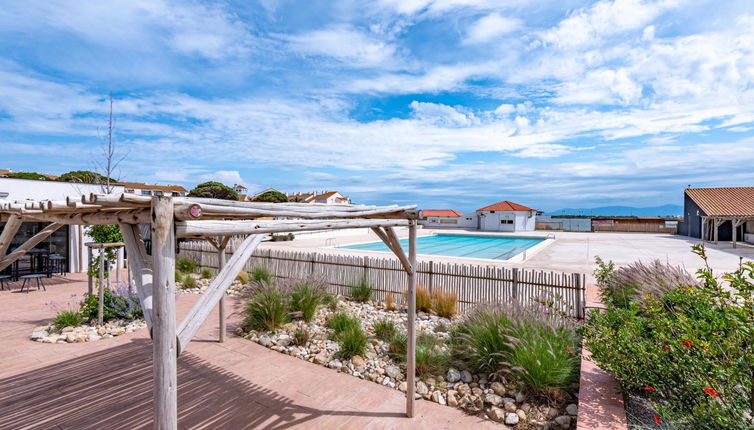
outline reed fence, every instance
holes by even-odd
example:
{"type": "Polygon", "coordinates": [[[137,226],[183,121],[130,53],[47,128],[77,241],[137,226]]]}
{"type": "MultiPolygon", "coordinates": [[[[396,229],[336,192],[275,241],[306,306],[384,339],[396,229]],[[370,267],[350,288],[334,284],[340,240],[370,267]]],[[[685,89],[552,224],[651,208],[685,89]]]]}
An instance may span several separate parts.
{"type": "MultiPolygon", "coordinates": [[[[579,319],[584,318],[585,295],[585,274],[470,264],[445,263],[421,260],[417,264],[418,282],[430,290],[438,288],[455,293],[458,299],[459,311],[464,311],[476,303],[485,302],[503,303],[518,302],[522,304],[545,301],[560,311],[579,319]]],[[[313,277],[324,280],[332,292],[347,296],[351,286],[363,278],[374,288],[375,299],[384,301],[386,294],[391,293],[398,301],[404,296],[408,277],[397,259],[372,256],[361,256],[265,249],[257,249],[244,268],[249,271],[258,266],[265,266],[277,278],[285,279],[313,277]]],[[[181,242],[179,258],[190,258],[202,267],[218,269],[218,252],[208,243],[201,241],[181,242]]],[[[232,240],[227,249],[228,254],[232,254],[235,244],[232,240]]]]}

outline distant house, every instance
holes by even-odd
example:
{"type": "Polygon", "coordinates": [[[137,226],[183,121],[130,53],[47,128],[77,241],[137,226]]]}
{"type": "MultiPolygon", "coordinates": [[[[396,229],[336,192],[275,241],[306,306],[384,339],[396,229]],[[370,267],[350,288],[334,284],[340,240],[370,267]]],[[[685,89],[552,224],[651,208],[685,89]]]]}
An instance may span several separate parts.
{"type": "Polygon", "coordinates": [[[247,192],[247,187],[244,186],[240,184],[234,184],[233,189],[237,194],[246,194],[247,192]]]}
{"type": "Polygon", "coordinates": [[[309,193],[299,193],[291,194],[287,195],[289,201],[292,202],[305,203],[309,203],[313,202],[316,193],[313,192],[309,193]]]}
{"type": "Polygon", "coordinates": [[[329,191],[316,195],[315,195],[312,202],[315,203],[332,205],[343,204],[349,204],[350,200],[347,196],[343,196],[343,195],[336,191],[329,191]]]}
{"type": "Polygon", "coordinates": [[[538,211],[534,209],[515,203],[508,201],[503,201],[478,209],[476,212],[479,218],[479,229],[486,231],[503,231],[507,232],[530,231],[535,231],[535,217],[538,211]]]}
{"type": "Polygon", "coordinates": [[[422,210],[418,223],[426,227],[461,228],[477,228],[477,217],[476,213],[468,214],[465,215],[457,211],[449,209],[439,210],[422,210]]]}
{"type": "Polygon", "coordinates": [[[715,242],[719,240],[736,242],[742,240],[754,244],[754,187],[721,187],[719,188],[687,188],[684,193],[684,220],[679,225],[679,234],[715,242]]]}
{"type": "Polygon", "coordinates": [[[187,190],[183,187],[179,185],[161,185],[132,182],[119,182],[115,184],[123,187],[125,193],[147,196],[168,196],[179,197],[186,196],[187,190]]]}

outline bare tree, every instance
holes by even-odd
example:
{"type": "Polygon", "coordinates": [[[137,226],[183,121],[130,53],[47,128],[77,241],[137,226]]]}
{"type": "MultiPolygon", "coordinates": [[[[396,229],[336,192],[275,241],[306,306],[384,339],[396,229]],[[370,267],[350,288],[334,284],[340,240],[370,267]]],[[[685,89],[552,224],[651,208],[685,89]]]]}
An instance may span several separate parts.
{"type": "Polygon", "coordinates": [[[113,102],[112,93],[110,93],[108,98],[109,106],[109,110],[107,136],[105,137],[99,136],[102,143],[103,161],[98,161],[95,159],[96,172],[103,176],[101,186],[104,193],[109,194],[113,192],[115,183],[111,182],[114,179],[116,183],[120,181],[120,173],[117,178],[113,178],[114,174],[120,164],[125,158],[127,154],[125,154],[119,158],[116,157],[116,147],[113,139],[113,135],[115,122],[113,116],[113,102]]]}

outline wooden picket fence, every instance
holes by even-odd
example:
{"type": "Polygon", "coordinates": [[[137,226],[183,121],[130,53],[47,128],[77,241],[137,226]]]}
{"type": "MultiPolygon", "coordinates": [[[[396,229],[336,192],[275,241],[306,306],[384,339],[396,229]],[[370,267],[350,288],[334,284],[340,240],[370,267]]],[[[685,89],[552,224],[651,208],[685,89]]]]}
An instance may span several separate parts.
{"type": "MultiPolygon", "coordinates": [[[[439,288],[457,294],[460,312],[466,310],[474,304],[483,302],[506,303],[517,301],[522,304],[545,300],[558,310],[578,319],[584,318],[585,295],[585,274],[470,264],[442,263],[434,261],[418,261],[418,283],[429,289],[439,288]]],[[[267,249],[257,249],[244,268],[249,271],[258,266],[264,266],[277,278],[283,279],[312,277],[324,281],[332,292],[347,296],[351,285],[363,278],[373,287],[376,300],[384,300],[387,293],[392,293],[396,301],[401,301],[405,293],[408,277],[396,258],[387,258],[267,249]]],[[[208,243],[201,241],[181,242],[178,258],[189,258],[202,267],[218,269],[218,252],[208,243]]],[[[231,255],[237,242],[231,241],[227,249],[227,254],[231,255]]]]}

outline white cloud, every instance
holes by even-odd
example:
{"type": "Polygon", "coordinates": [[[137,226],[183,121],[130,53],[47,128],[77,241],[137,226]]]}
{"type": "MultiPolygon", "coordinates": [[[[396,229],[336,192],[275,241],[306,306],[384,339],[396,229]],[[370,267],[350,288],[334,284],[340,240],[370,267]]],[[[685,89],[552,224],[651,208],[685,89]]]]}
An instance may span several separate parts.
{"type": "Polygon", "coordinates": [[[291,47],[296,51],[309,55],[332,57],[349,65],[358,67],[379,66],[383,68],[390,68],[388,64],[394,61],[393,57],[396,53],[395,47],[389,43],[380,40],[375,37],[356,30],[352,28],[342,27],[336,27],[295,35],[280,36],[291,43],[291,47]]]}
{"type": "Polygon", "coordinates": [[[219,170],[209,173],[203,174],[199,177],[203,180],[208,181],[215,181],[223,183],[229,186],[232,186],[236,184],[245,184],[246,182],[241,176],[240,172],[236,170],[219,170]]]}
{"type": "Polygon", "coordinates": [[[517,19],[504,17],[495,12],[488,15],[480,19],[470,26],[466,38],[464,42],[469,44],[486,43],[503,35],[513,32],[521,27],[521,22],[517,19]]]}
{"type": "Polygon", "coordinates": [[[414,101],[408,106],[413,110],[415,118],[435,125],[441,127],[464,127],[480,123],[471,112],[461,112],[456,108],[442,104],[414,101]]]}

